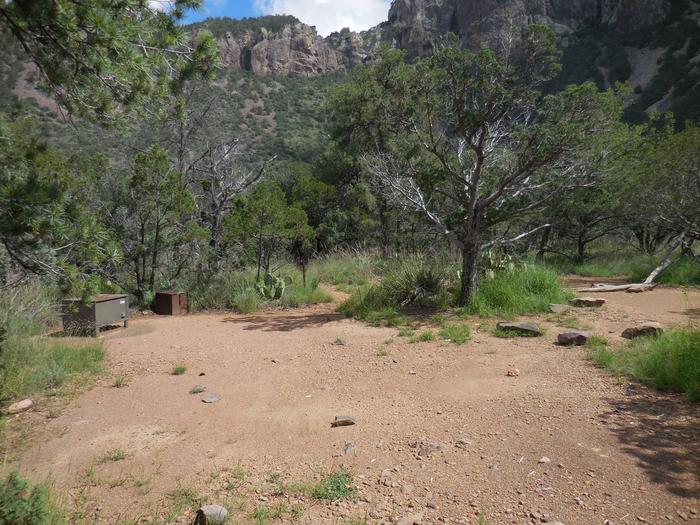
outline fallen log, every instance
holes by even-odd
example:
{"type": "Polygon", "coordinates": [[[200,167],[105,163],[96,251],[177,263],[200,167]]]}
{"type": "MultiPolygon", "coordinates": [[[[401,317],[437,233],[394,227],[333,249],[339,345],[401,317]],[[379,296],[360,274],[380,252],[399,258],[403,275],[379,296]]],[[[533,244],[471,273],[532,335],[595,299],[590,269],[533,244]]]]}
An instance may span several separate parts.
{"type": "Polygon", "coordinates": [[[625,291],[629,293],[638,293],[652,290],[658,283],[654,282],[656,278],[672,264],[672,254],[684,240],[685,236],[685,231],[671,244],[665,256],[660,265],[651,272],[644,282],[631,284],[617,285],[611,285],[600,283],[595,283],[592,287],[575,289],[576,292],[608,292],[625,291]]]}
{"type": "Polygon", "coordinates": [[[648,284],[644,283],[632,283],[634,284],[616,285],[594,285],[593,287],[585,288],[578,288],[574,290],[577,292],[611,292],[624,291],[632,293],[637,293],[652,290],[658,283],[652,283],[648,284]]]}

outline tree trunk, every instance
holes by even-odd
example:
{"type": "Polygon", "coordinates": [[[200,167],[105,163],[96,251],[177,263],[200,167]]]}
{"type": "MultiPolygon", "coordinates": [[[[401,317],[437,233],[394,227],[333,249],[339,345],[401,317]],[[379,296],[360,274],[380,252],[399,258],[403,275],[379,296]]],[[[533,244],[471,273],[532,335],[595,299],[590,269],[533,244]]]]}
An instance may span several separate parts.
{"type": "Polygon", "coordinates": [[[471,242],[467,242],[462,249],[462,266],[460,294],[458,302],[459,306],[466,306],[477,292],[477,285],[478,265],[480,253],[479,246],[475,243],[471,242]]]}
{"type": "Polygon", "coordinates": [[[654,282],[657,277],[671,265],[672,261],[672,257],[673,253],[683,241],[685,238],[685,231],[672,243],[664,258],[659,266],[653,270],[650,274],[645,280],[643,284],[650,284],[654,282]]]}
{"type": "Polygon", "coordinates": [[[307,285],[306,270],[306,263],[303,263],[301,266],[302,272],[303,287],[305,290],[307,285]]]}
{"type": "Polygon", "coordinates": [[[544,256],[546,252],[552,228],[552,226],[547,226],[543,231],[538,252],[537,251],[536,260],[540,263],[544,261],[544,256]]]}

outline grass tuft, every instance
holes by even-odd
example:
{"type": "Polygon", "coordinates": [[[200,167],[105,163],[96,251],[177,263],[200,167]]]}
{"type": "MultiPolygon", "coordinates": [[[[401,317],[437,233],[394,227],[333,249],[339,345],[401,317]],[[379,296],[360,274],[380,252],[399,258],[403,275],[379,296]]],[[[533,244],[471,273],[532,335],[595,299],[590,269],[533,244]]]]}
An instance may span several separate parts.
{"type": "Polygon", "coordinates": [[[117,448],[110,450],[98,458],[97,464],[103,464],[111,462],[116,462],[124,460],[128,456],[124,450],[117,448]]]}
{"type": "Polygon", "coordinates": [[[463,324],[451,324],[445,326],[440,330],[439,334],[441,338],[448,340],[456,344],[465,344],[470,338],[471,333],[469,325],[463,324]]]}
{"type": "Polygon", "coordinates": [[[323,477],[319,483],[315,485],[311,491],[311,496],[316,499],[327,501],[334,501],[342,499],[346,499],[354,495],[355,491],[352,485],[352,476],[347,470],[341,470],[334,473],[329,474],[323,477]]]}
{"type": "Polygon", "coordinates": [[[690,401],[700,401],[700,330],[680,329],[667,332],[657,337],[636,339],[621,348],[611,349],[601,344],[592,344],[591,358],[597,365],[610,370],[613,374],[629,376],[643,383],[659,389],[685,393],[690,401]]]}
{"type": "Polygon", "coordinates": [[[187,367],[184,365],[177,365],[172,369],[171,374],[172,375],[183,375],[187,372],[187,367]]]}
{"type": "Polygon", "coordinates": [[[417,335],[410,338],[409,341],[411,343],[430,342],[435,340],[435,334],[430,330],[426,330],[417,335]]]}

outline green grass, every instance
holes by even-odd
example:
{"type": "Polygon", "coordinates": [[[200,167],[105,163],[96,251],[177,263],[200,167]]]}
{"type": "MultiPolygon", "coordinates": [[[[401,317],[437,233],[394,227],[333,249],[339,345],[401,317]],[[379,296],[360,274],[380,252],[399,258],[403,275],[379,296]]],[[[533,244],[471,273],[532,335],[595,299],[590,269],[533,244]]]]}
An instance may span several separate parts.
{"type": "Polygon", "coordinates": [[[112,386],[115,388],[123,388],[129,385],[129,381],[127,377],[122,375],[117,375],[114,379],[112,386]]]}
{"type": "Polygon", "coordinates": [[[116,447],[115,449],[110,450],[98,458],[97,464],[103,464],[113,462],[117,462],[126,459],[127,455],[125,451],[116,447]]]}
{"type": "MultiPolygon", "coordinates": [[[[604,250],[585,262],[579,263],[560,257],[550,257],[547,261],[548,266],[563,274],[571,274],[589,277],[619,277],[635,282],[642,282],[660,262],[660,255],[653,256],[635,251],[608,253],[604,250]]],[[[700,286],[700,265],[697,261],[690,257],[677,256],[671,266],[656,279],[659,283],[683,286],[700,286]]]]}
{"type": "Polygon", "coordinates": [[[539,337],[543,334],[538,334],[526,332],[522,332],[518,330],[510,329],[505,329],[497,326],[493,329],[492,333],[495,337],[504,338],[534,337],[539,337]]]}
{"type": "MultiPolygon", "coordinates": [[[[55,338],[43,336],[47,330],[57,324],[58,316],[55,307],[56,296],[50,288],[37,282],[0,294],[0,403],[7,403],[17,399],[39,394],[60,394],[69,392],[61,387],[78,385],[77,378],[87,379],[103,372],[105,352],[101,341],[93,339],[55,338]]],[[[81,383],[88,384],[88,380],[81,383]]]]}
{"type": "Polygon", "coordinates": [[[410,338],[409,341],[411,343],[417,343],[435,341],[435,334],[430,330],[426,330],[410,338]]]}
{"type": "Polygon", "coordinates": [[[301,271],[294,267],[289,265],[280,270],[280,277],[287,283],[282,297],[276,300],[264,298],[256,288],[255,271],[251,269],[222,272],[209,280],[206,284],[198,283],[185,286],[190,288],[190,306],[193,311],[212,309],[217,310],[234,310],[240,313],[250,313],[258,311],[266,307],[275,307],[294,308],[310,304],[332,302],[332,296],[320,286],[318,278],[309,276],[307,286],[303,287],[301,271]]]}
{"type": "Polygon", "coordinates": [[[5,478],[0,480],[0,524],[5,525],[64,525],[68,523],[61,502],[54,497],[47,484],[32,485],[24,479],[23,480],[16,471],[11,473],[5,478]]]}
{"type": "Polygon", "coordinates": [[[341,470],[336,472],[325,475],[311,490],[311,496],[316,499],[327,501],[334,501],[348,498],[354,495],[355,491],[352,485],[353,479],[351,473],[345,470],[341,470]]]}
{"type": "Polygon", "coordinates": [[[177,365],[172,369],[171,374],[172,375],[183,375],[187,372],[187,367],[184,365],[177,365]]]}
{"type": "Polygon", "coordinates": [[[469,325],[463,324],[448,324],[441,329],[439,333],[440,337],[456,344],[463,344],[469,340],[471,333],[469,325]]]}
{"type": "Polygon", "coordinates": [[[685,393],[691,401],[700,401],[700,330],[680,329],[667,332],[657,337],[641,338],[632,341],[621,348],[612,349],[600,344],[592,344],[591,358],[597,365],[607,369],[617,375],[625,375],[659,389],[685,393]]]}
{"type": "Polygon", "coordinates": [[[414,336],[416,331],[414,328],[410,327],[404,327],[399,330],[398,335],[400,337],[410,337],[414,336]]]}
{"type": "Polygon", "coordinates": [[[309,274],[320,281],[331,284],[348,293],[358,286],[366,286],[375,279],[375,269],[378,263],[372,256],[360,253],[339,252],[321,258],[312,262],[309,269],[309,274]]]}
{"type": "Polygon", "coordinates": [[[491,278],[482,278],[479,283],[479,291],[468,306],[461,310],[461,314],[469,314],[484,317],[498,316],[510,318],[520,315],[549,312],[549,303],[566,303],[569,299],[573,298],[573,294],[563,286],[556,272],[545,267],[528,264],[511,271],[504,271],[498,272],[491,278]]]}

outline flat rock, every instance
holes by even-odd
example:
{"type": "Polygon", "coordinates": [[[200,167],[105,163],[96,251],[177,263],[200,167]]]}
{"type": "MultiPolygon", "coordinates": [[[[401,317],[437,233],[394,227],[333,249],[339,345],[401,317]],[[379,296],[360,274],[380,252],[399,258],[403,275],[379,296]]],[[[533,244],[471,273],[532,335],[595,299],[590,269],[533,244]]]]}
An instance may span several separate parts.
{"type": "Polygon", "coordinates": [[[423,514],[415,514],[400,518],[396,523],[396,525],[421,525],[423,521],[423,514]]]}
{"type": "Polygon", "coordinates": [[[206,505],[198,509],[193,525],[223,525],[227,521],[229,514],[225,507],[218,505],[206,505]]]}
{"type": "Polygon", "coordinates": [[[498,323],[496,328],[503,330],[516,333],[517,335],[530,336],[537,336],[542,335],[542,331],[538,325],[534,323],[530,322],[516,322],[514,323],[498,323]]]}
{"type": "Polygon", "coordinates": [[[415,444],[418,451],[418,456],[423,457],[428,457],[437,451],[443,449],[443,445],[439,443],[435,442],[422,441],[415,444]]]}
{"type": "Polygon", "coordinates": [[[570,303],[572,306],[579,307],[599,307],[605,304],[606,300],[601,298],[587,297],[578,297],[571,300],[570,303]]]}
{"type": "Polygon", "coordinates": [[[356,451],[356,444],[352,442],[347,442],[349,443],[346,443],[343,449],[343,454],[345,455],[354,454],[356,451]]]}
{"type": "Polygon", "coordinates": [[[335,416],[335,420],[331,423],[331,427],[336,428],[334,427],[339,427],[355,425],[355,419],[350,416],[335,416]]]}
{"type": "Polygon", "coordinates": [[[28,410],[33,407],[34,403],[32,399],[25,399],[18,402],[11,404],[6,410],[6,414],[17,414],[28,410]]]}
{"type": "Polygon", "coordinates": [[[202,399],[202,402],[207,403],[214,403],[220,400],[220,396],[216,394],[212,394],[202,399]]]}
{"type": "Polygon", "coordinates": [[[568,305],[558,304],[549,304],[549,308],[552,313],[558,314],[562,314],[567,312],[572,308],[568,305]]]}
{"type": "Polygon", "coordinates": [[[511,377],[518,377],[520,374],[519,370],[516,368],[510,368],[512,369],[508,369],[506,373],[506,376],[511,377]]]}
{"type": "Polygon", "coordinates": [[[647,322],[636,326],[627,328],[622,333],[622,338],[631,339],[644,336],[657,336],[662,334],[665,328],[660,323],[654,322],[647,322]]]}
{"type": "Polygon", "coordinates": [[[567,331],[569,332],[560,333],[557,338],[558,344],[566,346],[570,346],[574,345],[579,346],[585,344],[589,337],[589,333],[584,331],[567,331]]]}

